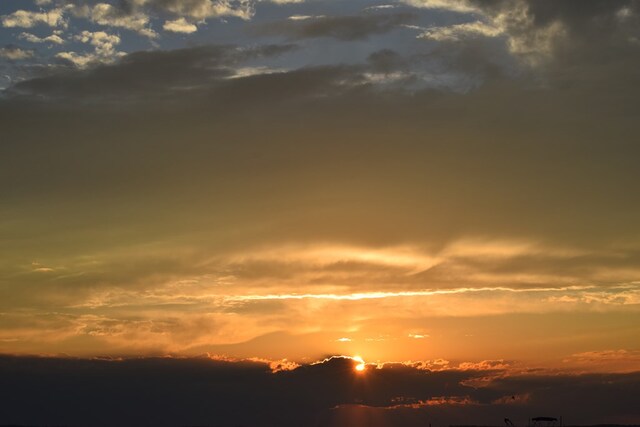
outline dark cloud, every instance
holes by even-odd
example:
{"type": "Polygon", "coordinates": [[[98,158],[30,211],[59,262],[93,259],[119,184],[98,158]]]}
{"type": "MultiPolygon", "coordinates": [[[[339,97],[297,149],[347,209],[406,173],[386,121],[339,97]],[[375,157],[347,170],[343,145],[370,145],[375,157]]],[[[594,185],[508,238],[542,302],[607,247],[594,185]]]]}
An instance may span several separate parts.
{"type": "Polygon", "coordinates": [[[258,362],[230,362],[201,359],[148,358],[119,360],[9,357],[2,356],[0,362],[3,386],[0,391],[3,407],[0,423],[10,424],[123,426],[149,424],[161,426],[202,425],[292,426],[297,425],[322,426],[331,425],[346,413],[365,407],[374,412],[386,411],[383,417],[394,425],[419,425],[417,421],[481,423],[498,425],[506,415],[522,424],[530,414],[564,415],[567,423],[637,422],[640,416],[635,400],[640,382],[637,374],[577,375],[522,375],[498,377],[480,387],[462,385],[467,381],[494,376],[502,371],[453,370],[437,371],[422,370],[398,364],[386,365],[382,368],[368,367],[363,375],[353,370],[357,362],[343,358],[331,358],[319,364],[302,366],[290,371],[271,372],[268,365],[258,362]]]}
{"type": "Polygon", "coordinates": [[[347,16],[313,16],[298,20],[290,20],[256,26],[255,31],[260,35],[281,35],[294,40],[299,39],[323,37],[329,37],[345,41],[349,41],[367,38],[372,35],[381,34],[394,30],[403,24],[407,24],[415,20],[415,15],[408,13],[397,13],[393,14],[367,14],[347,16]]]}
{"type": "Polygon", "coordinates": [[[116,64],[100,66],[86,71],[73,69],[68,69],[46,77],[32,79],[15,84],[10,91],[18,96],[23,94],[41,96],[48,98],[75,98],[109,100],[116,98],[120,101],[142,95],[146,97],[155,95],[161,97],[186,91],[191,92],[209,88],[221,80],[234,74],[234,67],[245,61],[283,54],[296,48],[296,45],[268,45],[246,48],[234,46],[213,46],[209,45],[171,51],[141,51],[127,55],[116,64]]]}

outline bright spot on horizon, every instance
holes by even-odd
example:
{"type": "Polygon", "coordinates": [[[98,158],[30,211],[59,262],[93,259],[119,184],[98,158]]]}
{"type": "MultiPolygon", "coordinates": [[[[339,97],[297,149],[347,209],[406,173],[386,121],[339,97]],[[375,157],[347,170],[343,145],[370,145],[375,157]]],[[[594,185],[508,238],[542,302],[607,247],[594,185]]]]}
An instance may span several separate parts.
{"type": "Polygon", "coordinates": [[[358,362],[359,362],[358,365],[355,366],[355,370],[359,372],[361,372],[365,370],[365,363],[363,359],[359,356],[354,356],[352,359],[358,362]]]}

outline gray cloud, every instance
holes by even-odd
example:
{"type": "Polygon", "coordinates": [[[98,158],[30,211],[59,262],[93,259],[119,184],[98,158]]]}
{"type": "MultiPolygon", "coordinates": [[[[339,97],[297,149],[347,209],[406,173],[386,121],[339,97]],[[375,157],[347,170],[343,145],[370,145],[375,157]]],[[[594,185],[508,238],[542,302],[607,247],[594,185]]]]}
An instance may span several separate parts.
{"type": "Polygon", "coordinates": [[[255,30],[259,35],[282,35],[291,39],[327,37],[345,41],[363,39],[373,35],[386,33],[414,20],[415,16],[409,13],[397,13],[393,14],[367,14],[348,16],[320,16],[297,20],[290,20],[256,26],[255,30]]]}
{"type": "Polygon", "coordinates": [[[175,95],[183,91],[191,92],[204,88],[208,89],[224,78],[229,77],[234,73],[233,67],[247,60],[279,55],[295,49],[295,45],[266,45],[257,47],[245,48],[234,46],[204,46],[172,51],[135,52],[124,57],[116,64],[102,66],[86,72],[79,72],[68,70],[50,76],[28,80],[17,84],[11,90],[17,95],[28,94],[57,98],[75,97],[84,99],[107,100],[115,96],[121,102],[126,95],[134,98],[140,95],[153,96],[175,95]]]}

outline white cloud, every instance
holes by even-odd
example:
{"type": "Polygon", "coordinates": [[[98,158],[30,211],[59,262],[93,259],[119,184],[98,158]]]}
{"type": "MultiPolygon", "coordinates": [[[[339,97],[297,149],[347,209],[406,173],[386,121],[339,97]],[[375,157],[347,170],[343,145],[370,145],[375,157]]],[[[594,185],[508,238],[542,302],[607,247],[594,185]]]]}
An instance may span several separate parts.
{"type": "Polygon", "coordinates": [[[31,33],[23,32],[18,37],[29,42],[34,43],[46,43],[63,44],[66,42],[57,34],[53,34],[49,36],[45,37],[39,37],[31,33]]]}
{"type": "Polygon", "coordinates": [[[193,24],[188,22],[185,18],[181,18],[171,21],[166,21],[163,26],[163,30],[176,33],[193,33],[197,31],[197,26],[193,24]]]}
{"type": "Polygon", "coordinates": [[[75,52],[62,52],[55,54],[56,58],[64,59],[79,68],[85,68],[91,64],[98,61],[98,57],[94,54],[90,53],[86,54],[78,54],[75,52]]]}
{"type": "Polygon", "coordinates": [[[288,17],[289,20],[298,21],[323,18],[326,17],[323,15],[293,15],[288,17]]]}
{"type": "Polygon", "coordinates": [[[159,36],[153,29],[148,26],[150,20],[149,16],[142,12],[137,10],[132,13],[124,13],[119,9],[107,3],[99,3],[92,7],[85,5],[78,6],[72,5],[68,7],[75,16],[88,19],[99,25],[123,28],[137,32],[139,34],[149,38],[155,38],[159,36]]]}
{"type": "Polygon", "coordinates": [[[0,57],[12,60],[20,60],[29,58],[34,56],[34,52],[30,50],[25,50],[18,47],[12,46],[8,46],[0,48],[0,57]]]}
{"type": "Polygon", "coordinates": [[[388,4],[383,4],[381,5],[376,5],[365,8],[365,10],[378,10],[393,9],[398,7],[398,5],[388,4]]]}
{"type": "Polygon", "coordinates": [[[39,25],[47,25],[53,27],[64,25],[63,13],[63,9],[50,9],[52,10],[42,12],[18,10],[8,15],[2,16],[2,26],[9,28],[19,27],[24,28],[30,28],[39,25]]]}
{"type": "Polygon", "coordinates": [[[84,31],[79,35],[74,37],[75,39],[84,43],[87,43],[95,47],[95,53],[102,57],[110,57],[116,54],[115,46],[119,45],[121,40],[119,36],[115,35],[112,35],[102,31],[94,32],[84,31]]]}
{"type": "Polygon", "coordinates": [[[94,32],[84,31],[80,34],[75,36],[74,39],[83,43],[89,44],[94,47],[94,52],[81,54],[74,52],[62,52],[57,54],[56,57],[67,61],[79,68],[86,68],[93,64],[106,63],[113,62],[116,58],[124,55],[124,53],[116,51],[116,47],[121,41],[120,36],[109,34],[103,31],[94,32]]]}
{"type": "Polygon", "coordinates": [[[479,11],[475,6],[471,5],[467,0],[402,0],[403,3],[414,7],[430,9],[441,9],[455,12],[466,13],[471,13],[479,11]]]}
{"type": "Polygon", "coordinates": [[[503,34],[503,30],[492,25],[486,24],[480,21],[473,22],[442,27],[430,28],[418,36],[420,38],[425,38],[440,41],[456,41],[468,37],[480,36],[487,37],[496,37],[503,34]]]}
{"type": "Polygon", "coordinates": [[[196,19],[204,19],[212,17],[219,17],[230,16],[248,20],[252,18],[254,14],[253,2],[246,0],[239,0],[235,1],[229,0],[220,0],[216,1],[208,0],[201,0],[194,2],[173,2],[165,6],[168,11],[182,17],[188,17],[196,19]]]}
{"type": "Polygon", "coordinates": [[[240,78],[253,76],[257,75],[261,75],[278,73],[285,72],[285,69],[280,69],[272,68],[264,66],[258,67],[243,67],[236,69],[234,74],[229,78],[240,78]]]}

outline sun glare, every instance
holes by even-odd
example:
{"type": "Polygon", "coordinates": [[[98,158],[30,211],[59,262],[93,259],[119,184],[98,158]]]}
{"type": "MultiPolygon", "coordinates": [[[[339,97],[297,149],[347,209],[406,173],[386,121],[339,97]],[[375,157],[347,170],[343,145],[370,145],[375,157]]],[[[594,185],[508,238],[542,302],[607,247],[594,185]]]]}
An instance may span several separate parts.
{"type": "Polygon", "coordinates": [[[358,372],[363,372],[365,369],[365,363],[363,359],[359,356],[355,356],[354,355],[353,360],[358,362],[359,363],[355,366],[355,370],[358,372]]]}

